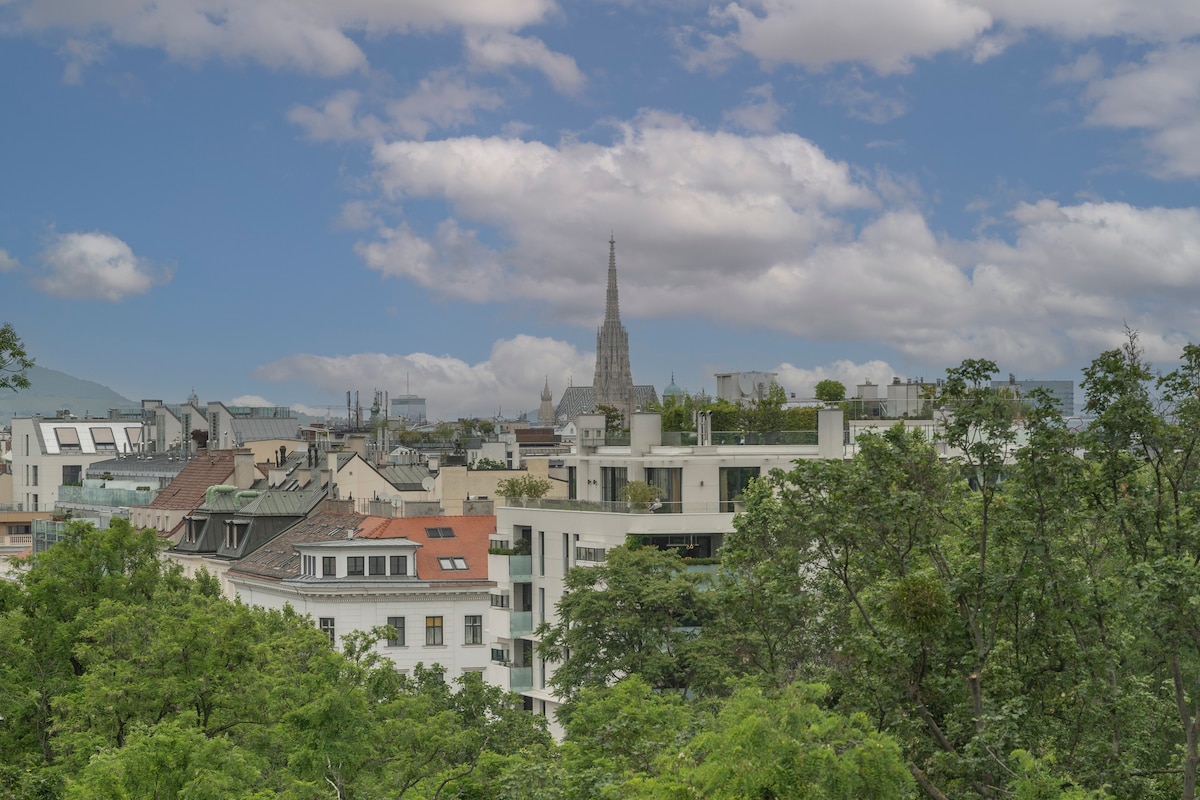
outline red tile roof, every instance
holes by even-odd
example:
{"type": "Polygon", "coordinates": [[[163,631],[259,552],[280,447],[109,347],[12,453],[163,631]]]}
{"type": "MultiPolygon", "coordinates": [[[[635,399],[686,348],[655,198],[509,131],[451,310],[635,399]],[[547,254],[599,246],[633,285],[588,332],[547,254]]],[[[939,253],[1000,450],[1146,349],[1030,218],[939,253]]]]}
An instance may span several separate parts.
{"type": "Polygon", "coordinates": [[[193,511],[203,504],[206,490],[211,486],[230,483],[234,470],[234,458],[231,449],[198,455],[189,462],[184,468],[146,507],[162,509],[193,511]]]}
{"type": "Polygon", "coordinates": [[[479,516],[445,516],[411,517],[390,519],[380,518],[385,524],[369,529],[365,527],[354,538],[387,539],[406,538],[421,545],[417,550],[416,565],[418,576],[425,580],[488,580],[487,562],[489,538],[496,530],[496,519],[494,515],[479,516]],[[441,567],[438,558],[465,558],[467,570],[446,570],[441,567]],[[452,528],[454,535],[450,538],[431,538],[427,532],[428,528],[452,528]]]}

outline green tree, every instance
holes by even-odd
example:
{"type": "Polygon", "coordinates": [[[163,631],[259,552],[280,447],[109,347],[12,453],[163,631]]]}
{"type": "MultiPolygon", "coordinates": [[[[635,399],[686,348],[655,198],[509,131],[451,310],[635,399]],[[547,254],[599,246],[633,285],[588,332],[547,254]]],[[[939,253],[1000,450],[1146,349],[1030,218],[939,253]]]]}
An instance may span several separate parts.
{"type": "Polygon", "coordinates": [[[618,433],[624,429],[625,425],[624,415],[619,409],[614,406],[605,404],[597,404],[596,411],[604,415],[605,419],[605,428],[608,433],[618,433]]]}
{"type": "Polygon", "coordinates": [[[723,706],[709,725],[678,752],[664,755],[664,775],[639,784],[628,796],[663,798],[705,797],[712,798],[758,798],[842,800],[899,800],[913,796],[915,786],[897,743],[877,731],[864,714],[845,716],[821,708],[827,688],[817,684],[791,684],[778,692],[767,693],[756,687],[741,687],[723,706]]]}
{"type": "Polygon", "coordinates": [[[778,383],[772,382],[766,395],[761,398],[753,400],[741,407],[740,430],[762,434],[777,432],[783,430],[785,417],[783,408],[787,401],[786,392],[778,383]]]}
{"type": "Polygon", "coordinates": [[[642,481],[629,481],[621,488],[622,499],[632,506],[638,508],[646,508],[661,497],[661,490],[658,486],[642,481]]]}
{"type": "Polygon", "coordinates": [[[831,379],[825,379],[818,382],[815,387],[815,392],[814,396],[819,400],[827,404],[832,404],[839,403],[846,399],[846,388],[841,382],[831,379]]]}
{"type": "Polygon", "coordinates": [[[34,359],[29,357],[22,342],[11,323],[4,323],[0,328],[0,390],[18,390],[28,388],[30,384],[26,372],[35,365],[34,359]]]}
{"type": "Polygon", "coordinates": [[[557,605],[558,623],[544,623],[538,628],[540,656],[560,663],[550,682],[559,695],[572,699],[584,687],[609,685],[625,675],[638,673],[655,689],[683,690],[692,684],[694,661],[692,649],[697,638],[697,625],[707,617],[707,598],[698,576],[689,573],[681,557],[673,551],[626,545],[609,550],[604,565],[570,569],[564,582],[565,593],[557,605]]]}
{"type": "Polygon", "coordinates": [[[516,499],[527,498],[538,499],[547,495],[553,487],[550,480],[536,476],[527,474],[504,479],[497,482],[496,492],[501,496],[516,499]]]}

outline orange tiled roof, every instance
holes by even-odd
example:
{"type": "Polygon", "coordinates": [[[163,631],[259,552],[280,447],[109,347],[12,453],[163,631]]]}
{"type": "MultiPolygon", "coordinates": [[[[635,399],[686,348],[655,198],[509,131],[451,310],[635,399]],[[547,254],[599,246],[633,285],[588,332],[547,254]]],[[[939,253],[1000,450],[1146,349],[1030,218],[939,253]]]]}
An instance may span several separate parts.
{"type": "Polygon", "coordinates": [[[496,519],[494,515],[478,516],[441,516],[397,518],[393,519],[379,518],[384,524],[371,529],[364,528],[354,538],[388,539],[405,538],[422,545],[416,551],[417,574],[424,580],[488,580],[487,569],[489,538],[496,530],[496,519]],[[466,560],[467,570],[443,570],[438,558],[460,557],[466,560]],[[454,534],[452,538],[429,538],[427,528],[451,528],[454,534]]]}
{"type": "Polygon", "coordinates": [[[234,459],[232,451],[213,451],[206,455],[199,455],[192,459],[176,477],[163,489],[157,495],[147,508],[194,511],[204,502],[206,490],[211,486],[229,483],[234,471],[234,459]]]}

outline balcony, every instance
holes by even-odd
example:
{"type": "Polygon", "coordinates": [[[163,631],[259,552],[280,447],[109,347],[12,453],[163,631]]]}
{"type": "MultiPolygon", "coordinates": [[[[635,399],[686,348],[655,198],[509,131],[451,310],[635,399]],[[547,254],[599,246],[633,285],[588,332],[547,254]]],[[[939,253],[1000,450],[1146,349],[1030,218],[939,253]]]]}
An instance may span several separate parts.
{"type": "Polygon", "coordinates": [[[533,669],[531,665],[527,667],[509,667],[509,687],[511,691],[516,692],[530,691],[533,687],[533,669]]]}
{"type": "Polygon", "coordinates": [[[525,582],[531,580],[532,576],[532,555],[513,555],[507,557],[509,565],[509,579],[514,582],[525,582]]]}
{"type": "Polygon", "coordinates": [[[147,505],[152,502],[158,493],[158,490],[136,490],[68,485],[61,485],[58,490],[58,503],[78,506],[111,508],[116,507],[126,507],[147,505]]]}
{"type": "Polygon", "coordinates": [[[533,615],[532,611],[515,611],[509,613],[509,628],[510,636],[507,638],[518,638],[528,636],[533,632],[533,615]]]}
{"type": "MultiPolygon", "coordinates": [[[[638,514],[695,514],[732,513],[743,510],[740,502],[730,501],[690,502],[667,502],[657,509],[628,503],[624,501],[592,501],[562,498],[526,498],[520,499],[514,498],[500,503],[501,506],[549,510],[598,512],[605,513],[638,514]]],[[[510,559],[523,558],[531,558],[528,556],[514,556],[510,559]]]]}

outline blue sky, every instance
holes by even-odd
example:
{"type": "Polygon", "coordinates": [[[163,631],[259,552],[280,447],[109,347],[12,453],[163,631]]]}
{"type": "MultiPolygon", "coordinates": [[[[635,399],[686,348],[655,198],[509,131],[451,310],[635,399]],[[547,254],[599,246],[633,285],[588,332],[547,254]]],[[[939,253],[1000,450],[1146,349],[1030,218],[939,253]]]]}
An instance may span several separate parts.
{"type": "Polygon", "coordinates": [[[1200,332],[1200,4],[1188,0],[741,0],[717,5],[687,0],[339,0],[157,0],[0,0],[0,320],[12,322],[41,365],[100,382],[134,399],[182,400],[194,387],[201,399],[341,408],[346,391],[424,394],[432,416],[449,419],[535,409],[546,375],[557,398],[567,383],[590,384],[611,231],[616,236],[623,319],[629,329],[635,381],[713,391],[715,372],[770,369],[800,397],[826,376],[847,382],[937,375],[967,357],[987,357],[1022,378],[1069,378],[1134,327],[1153,362],[1166,367],[1200,332]]]}

